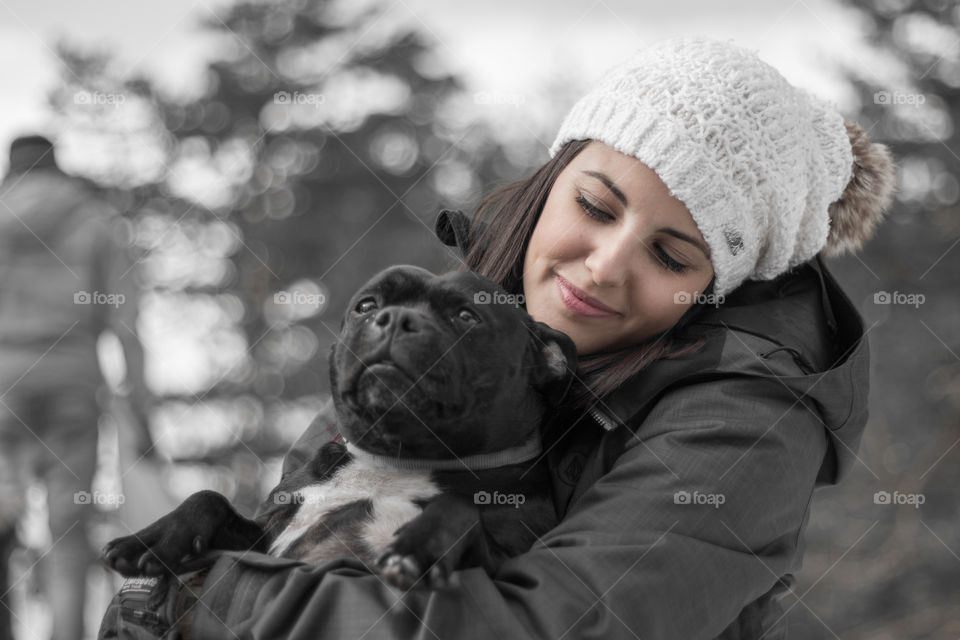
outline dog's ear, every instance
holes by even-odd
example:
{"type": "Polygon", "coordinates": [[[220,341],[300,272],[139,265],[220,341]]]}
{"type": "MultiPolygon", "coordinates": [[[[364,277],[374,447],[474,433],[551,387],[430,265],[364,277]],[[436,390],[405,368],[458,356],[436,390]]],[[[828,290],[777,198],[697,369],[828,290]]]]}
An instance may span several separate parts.
{"type": "Polygon", "coordinates": [[[578,361],[574,342],[565,334],[550,327],[544,323],[531,320],[528,328],[530,332],[529,351],[532,355],[533,362],[530,383],[542,393],[551,405],[557,405],[567,393],[574,379],[578,361]]]}
{"type": "Polygon", "coordinates": [[[334,397],[336,397],[339,383],[337,373],[336,359],[337,355],[336,348],[338,342],[334,342],[330,347],[328,353],[328,373],[331,391],[334,397]]]}

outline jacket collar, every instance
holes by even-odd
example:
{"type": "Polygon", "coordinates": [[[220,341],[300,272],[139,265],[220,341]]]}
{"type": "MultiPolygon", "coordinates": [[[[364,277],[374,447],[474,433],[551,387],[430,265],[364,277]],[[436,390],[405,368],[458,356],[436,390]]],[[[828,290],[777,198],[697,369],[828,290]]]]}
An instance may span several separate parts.
{"type": "MultiPolygon", "coordinates": [[[[658,361],[601,400],[601,410],[620,424],[625,424],[669,387],[682,381],[693,382],[727,374],[723,362],[723,332],[731,330],[760,337],[775,345],[757,357],[770,355],[774,349],[788,351],[804,375],[816,377],[843,366],[864,335],[862,318],[818,257],[771,281],[747,281],[731,294],[722,305],[708,310],[687,327],[687,331],[707,334],[707,341],[701,349],[688,356],[658,361]]],[[[850,413],[848,395],[835,413],[846,415],[850,413]]]]}

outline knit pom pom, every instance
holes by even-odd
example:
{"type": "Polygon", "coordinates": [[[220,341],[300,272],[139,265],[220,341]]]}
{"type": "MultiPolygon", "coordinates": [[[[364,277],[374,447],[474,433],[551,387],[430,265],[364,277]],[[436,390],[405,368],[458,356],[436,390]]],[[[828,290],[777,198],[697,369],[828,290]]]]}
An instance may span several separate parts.
{"type": "Polygon", "coordinates": [[[829,205],[830,229],[824,254],[828,256],[837,256],[848,250],[856,251],[872,236],[875,228],[892,202],[895,189],[895,171],[891,153],[885,145],[870,142],[865,131],[858,124],[847,122],[845,126],[853,151],[853,173],[840,198],[829,205]]]}

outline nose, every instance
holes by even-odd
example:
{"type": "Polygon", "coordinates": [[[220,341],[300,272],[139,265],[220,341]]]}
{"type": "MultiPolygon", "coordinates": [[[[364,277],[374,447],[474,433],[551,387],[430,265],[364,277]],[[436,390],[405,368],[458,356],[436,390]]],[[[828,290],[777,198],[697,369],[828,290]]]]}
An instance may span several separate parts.
{"type": "Polygon", "coordinates": [[[412,309],[401,307],[387,307],[380,310],[374,318],[374,322],[386,335],[394,332],[407,333],[417,333],[421,331],[423,327],[423,321],[419,313],[412,309]]]}
{"type": "Polygon", "coordinates": [[[636,253],[639,249],[640,242],[626,229],[615,235],[606,235],[601,238],[590,252],[585,261],[585,265],[597,286],[604,287],[623,287],[627,282],[632,263],[636,253]]]}

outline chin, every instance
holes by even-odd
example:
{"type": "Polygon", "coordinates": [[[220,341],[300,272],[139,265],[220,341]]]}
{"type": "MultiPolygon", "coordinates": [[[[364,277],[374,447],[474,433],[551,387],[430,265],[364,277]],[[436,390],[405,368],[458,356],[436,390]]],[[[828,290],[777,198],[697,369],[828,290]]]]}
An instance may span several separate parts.
{"type": "Polygon", "coordinates": [[[578,355],[586,355],[598,350],[598,346],[590,338],[589,332],[586,336],[580,327],[573,326],[568,322],[564,322],[562,318],[561,320],[555,324],[550,322],[546,322],[550,327],[562,332],[569,336],[573,341],[576,347],[576,351],[578,355]]]}

